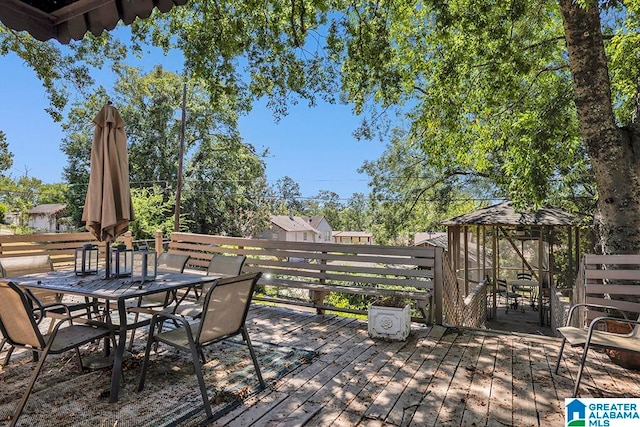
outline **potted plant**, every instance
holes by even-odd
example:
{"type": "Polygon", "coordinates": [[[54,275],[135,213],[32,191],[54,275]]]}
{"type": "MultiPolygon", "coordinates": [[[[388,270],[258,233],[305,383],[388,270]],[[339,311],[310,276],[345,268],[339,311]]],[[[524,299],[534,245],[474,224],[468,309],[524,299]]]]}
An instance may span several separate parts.
{"type": "Polygon", "coordinates": [[[370,337],[383,339],[404,341],[408,338],[411,328],[411,315],[410,306],[405,299],[397,296],[389,296],[380,298],[372,303],[369,307],[368,312],[368,332],[370,337]]]}

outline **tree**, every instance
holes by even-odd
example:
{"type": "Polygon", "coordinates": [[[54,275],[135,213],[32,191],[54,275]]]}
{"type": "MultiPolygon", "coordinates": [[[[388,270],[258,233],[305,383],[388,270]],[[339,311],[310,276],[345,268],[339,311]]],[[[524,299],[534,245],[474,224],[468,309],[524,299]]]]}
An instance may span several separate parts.
{"type": "Polygon", "coordinates": [[[148,188],[135,188],[131,190],[132,201],[136,218],[130,225],[130,229],[134,239],[154,239],[156,231],[161,231],[165,236],[170,234],[173,229],[173,219],[172,215],[174,208],[173,204],[169,201],[165,200],[162,189],[156,185],[148,188]]]}
{"type": "MultiPolygon", "coordinates": [[[[333,103],[338,98],[353,103],[358,114],[370,108],[389,115],[397,105],[409,123],[410,143],[418,145],[430,167],[444,177],[483,176],[520,205],[537,205],[578,188],[578,197],[590,196],[588,190],[594,181],[597,185],[597,227],[599,234],[598,250],[609,254],[640,251],[640,197],[638,191],[635,107],[638,84],[638,1],[598,2],[591,0],[516,0],[508,2],[472,0],[394,2],[273,1],[268,9],[251,0],[237,0],[220,3],[194,0],[187,5],[145,20],[137,20],[132,27],[134,51],[141,52],[146,43],[183,52],[188,75],[203,80],[213,106],[227,104],[238,113],[249,110],[251,98],[266,96],[277,117],[286,113],[286,103],[305,99],[312,105],[319,96],[333,103]],[[619,182],[630,184],[620,189],[619,182]]],[[[109,33],[99,38],[87,37],[66,56],[48,44],[38,44],[6,30],[0,36],[0,54],[15,51],[53,87],[77,60],[86,60],[83,64],[98,64],[103,49],[117,62],[122,54],[109,33]]],[[[379,122],[368,119],[356,134],[369,137],[379,122]]],[[[74,82],[84,70],[80,66],[71,73],[74,82]]]]}
{"type": "Polygon", "coordinates": [[[377,219],[371,228],[377,242],[389,242],[401,236],[411,239],[417,231],[436,231],[440,229],[440,222],[444,219],[473,210],[475,204],[474,200],[483,198],[486,190],[486,181],[480,177],[458,174],[452,171],[450,175],[443,175],[442,171],[430,165],[419,144],[412,144],[404,138],[408,136],[397,131],[393,139],[379,160],[365,162],[359,171],[369,175],[371,180],[370,209],[371,215],[377,219]]]}
{"type": "Polygon", "coordinates": [[[219,136],[201,143],[195,153],[189,165],[185,180],[184,212],[193,232],[244,237],[251,236],[267,227],[269,211],[266,197],[267,189],[264,163],[253,147],[240,141],[239,134],[236,133],[227,137],[219,136]]]}
{"type": "Polygon", "coordinates": [[[325,190],[320,190],[314,199],[318,201],[318,207],[317,211],[311,214],[313,216],[323,216],[327,222],[331,225],[332,229],[339,230],[343,228],[340,216],[340,212],[343,208],[338,194],[334,192],[325,190]]]}
{"type": "MultiPolygon", "coordinates": [[[[185,131],[185,183],[183,191],[183,230],[192,232],[243,235],[263,223],[266,216],[263,208],[265,179],[264,165],[252,146],[243,144],[237,131],[237,115],[222,103],[219,110],[212,110],[208,95],[197,82],[158,67],[145,74],[132,67],[118,67],[120,77],[110,98],[101,90],[81,103],[74,104],[64,128],[66,132],[62,147],[70,162],[63,174],[74,190],[70,195],[70,205],[75,206],[74,217],[79,224],[86,194],[93,130],[92,120],[108,98],[116,105],[125,122],[129,155],[130,179],[133,188],[147,189],[149,197],[162,195],[162,204],[152,212],[165,216],[143,221],[149,224],[164,224],[168,202],[173,206],[177,187],[182,98],[184,83],[188,84],[185,131]]],[[[147,235],[150,231],[141,224],[134,229],[142,235],[147,235]]]]}
{"type": "Polygon", "coordinates": [[[0,176],[4,176],[2,175],[13,166],[13,153],[9,152],[8,142],[6,139],[6,134],[0,130],[0,176]]]}
{"type": "Polygon", "coordinates": [[[342,230],[359,231],[366,231],[372,222],[372,217],[369,211],[368,198],[362,193],[354,193],[348,200],[346,204],[340,212],[340,225],[342,230]]]}
{"type": "MultiPolygon", "coordinates": [[[[640,47],[634,34],[626,34],[622,31],[612,37],[609,47],[609,56],[605,50],[599,4],[591,1],[580,4],[566,0],[560,0],[570,66],[573,78],[575,104],[577,108],[581,134],[594,170],[598,191],[598,200],[595,221],[599,250],[603,253],[638,253],[640,249],[640,173],[639,164],[640,124],[637,117],[640,110],[640,89],[639,68],[637,62],[625,63],[624,55],[639,56],[640,47]],[[623,106],[616,111],[614,103],[623,106]],[[625,66],[618,70],[617,65],[625,66]]],[[[630,25],[629,29],[637,29],[636,16],[640,3],[633,1],[628,3],[628,19],[623,22],[630,25]]]]}
{"type": "Polygon", "coordinates": [[[275,200],[275,204],[273,212],[280,215],[299,214],[303,214],[304,208],[301,198],[302,196],[299,184],[290,177],[286,176],[277,180],[274,186],[275,200]]]}

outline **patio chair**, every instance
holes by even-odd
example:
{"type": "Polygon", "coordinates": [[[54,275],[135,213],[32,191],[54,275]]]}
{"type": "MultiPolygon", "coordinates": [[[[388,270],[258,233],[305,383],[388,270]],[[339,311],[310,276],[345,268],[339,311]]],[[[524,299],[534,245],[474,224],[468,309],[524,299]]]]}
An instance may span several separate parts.
{"type": "MultiPolygon", "coordinates": [[[[159,309],[169,306],[176,301],[175,294],[167,292],[154,294],[141,297],[134,306],[127,308],[127,311],[135,313],[134,318],[134,324],[138,321],[140,313],[149,314],[154,314],[159,309]]],[[[157,259],[157,272],[166,272],[183,273],[190,256],[186,255],[163,252],[157,259]]],[[[132,329],[128,349],[128,351],[132,351],[136,328],[132,329]]]]}
{"type": "Polygon", "coordinates": [[[577,396],[580,383],[587,357],[590,348],[626,350],[634,352],[640,352],[640,316],[636,321],[627,319],[626,314],[617,307],[583,303],[584,304],[577,304],[571,307],[566,325],[557,329],[563,337],[555,369],[556,375],[558,372],[564,349],[566,343],[573,347],[578,346],[583,346],[583,351],[575,383],[572,398],[577,396]],[[571,326],[572,322],[572,318],[578,307],[585,307],[594,308],[602,310],[614,311],[622,315],[622,318],[616,317],[606,316],[597,317],[591,321],[588,328],[582,328],[571,326]],[[602,330],[602,326],[608,321],[613,321],[630,325],[633,329],[629,334],[619,334],[602,330]]]}
{"type": "Polygon", "coordinates": [[[516,274],[517,279],[520,280],[532,280],[532,274],[527,272],[520,272],[516,274]]]}
{"type": "MultiPolygon", "coordinates": [[[[224,277],[235,276],[239,275],[246,260],[246,256],[242,255],[226,255],[218,254],[212,258],[207,269],[207,275],[221,275],[224,277]]],[[[185,302],[185,297],[178,301],[176,305],[171,311],[171,313],[188,317],[197,318],[202,311],[203,302],[196,294],[196,301],[185,302]]],[[[210,288],[216,282],[210,282],[202,286],[202,293],[206,294],[210,288]]],[[[164,311],[167,312],[166,308],[164,311]]]]}
{"type": "Polygon", "coordinates": [[[508,313],[510,308],[516,311],[521,304],[519,300],[523,297],[521,294],[510,291],[508,289],[507,281],[503,279],[497,279],[497,289],[498,295],[506,300],[506,313],[508,313]]]}
{"type": "MultiPolygon", "coordinates": [[[[242,255],[233,255],[217,254],[211,259],[207,268],[207,275],[222,275],[223,277],[228,276],[236,276],[240,274],[246,260],[246,256],[242,255]]],[[[202,294],[206,293],[208,289],[208,285],[203,285],[202,294]]],[[[196,296],[198,298],[197,293],[196,296]]]]}
{"type": "MultiPolygon", "coordinates": [[[[522,284],[520,285],[513,285],[512,287],[514,291],[519,293],[528,295],[529,299],[530,305],[533,311],[537,311],[536,301],[538,294],[538,285],[526,285],[522,284]]],[[[533,277],[531,273],[527,272],[520,272],[516,273],[517,280],[522,280],[533,281],[533,277]]],[[[525,306],[522,306],[523,311],[525,306]]]]}
{"type": "Polygon", "coordinates": [[[206,363],[203,348],[215,343],[241,334],[248,348],[261,387],[266,388],[256,356],[245,325],[246,318],[256,284],[262,273],[255,273],[228,278],[218,279],[205,295],[202,314],[199,321],[191,324],[183,317],[165,313],[157,313],[152,318],[137,391],[143,391],[146,373],[148,368],[150,352],[154,343],[164,343],[183,351],[190,352],[201,393],[207,418],[213,416],[202,371],[202,365],[206,363]],[[175,329],[162,332],[156,332],[156,324],[169,318],[181,326],[175,329]]]}
{"type": "MultiPolygon", "coordinates": [[[[0,259],[0,277],[4,278],[14,276],[20,276],[38,273],[44,273],[54,271],[52,260],[49,255],[33,255],[31,256],[23,256],[4,258],[0,259]]],[[[39,324],[48,313],[59,316],[65,314],[58,303],[61,303],[63,295],[58,293],[41,290],[30,290],[25,292],[34,309],[35,319],[39,324]]],[[[91,318],[91,310],[97,310],[95,302],[94,303],[85,298],[85,302],[66,303],[64,308],[74,312],[81,310],[86,312],[88,318],[91,318]]],[[[0,352],[8,342],[4,336],[0,343],[0,352]]],[[[8,355],[3,365],[6,365],[9,361],[13,348],[10,348],[8,355]]],[[[51,332],[54,326],[54,321],[52,320],[48,331],[51,332]]]]}
{"type": "MultiPolygon", "coordinates": [[[[90,342],[109,336],[115,346],[115,337],[109,328],[86,323],[82,324],[74,324],[69,310],[66,308],[66,318],[57,323],[51,332],[44,335],[40,332],[32,304],[25,292],[12,282],[6,281],[0,281],[0,329],[3,335],[11,346],[10,352],[16,347],[39,353],[39,361],[32,374],[23,396],[14,412],[10,424],[12,426],[16,425],[46,359],[49,354],[59,354],[72,350],[76,351],[81,369],[83,368],[79,350],[79,347],[90,342]],[[69,326],[61,327],[68,322],[69,326]]],[[[65,308],[64,304],[56,304],[61,308],[65,308]]]]}

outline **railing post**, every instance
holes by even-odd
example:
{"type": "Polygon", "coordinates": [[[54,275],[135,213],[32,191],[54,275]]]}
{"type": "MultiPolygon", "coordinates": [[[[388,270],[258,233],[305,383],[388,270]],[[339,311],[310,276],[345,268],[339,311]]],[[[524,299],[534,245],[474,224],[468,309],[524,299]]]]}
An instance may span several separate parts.
{"type": "Polygon", "coordinates": [[[123,238],[124,243],[128,249],[133,249],[133,242],[132,235],[131,231],[128,231],[124,233],[123,238]]]}
{"type": "MultiPolygon", "coordinates": [[[[310,290],[310,298],[315,306],[322,305],[324,304],[324,299],[329,293],[325,291],[320,291],[310,290]]],[[[320,277],[319,282],[320,285],[326,285],[326,279],[320,277]]],[[[320,265],[326,265],[327,263],[326,257],[322,257],[324,258],[320,260],[320,265]]],[[[316,308],[317,314],[324,314],[325,310],[321,308],[316,308]]],[[[323,274],[327,271],[325,270],[320,270],[320,273],[323,274]]],[[[322,254],[327,254],[327,252],[323,250],[322,254]]]]}
{"type": "Polygon", "coordinates": [[[164,251],[163,244],[163,235],[161,230],[157,230],[155,233],[155,249],[158,256],[164,251]]]}
{"type": "Polygon", "coordinates": [[[443,282],[444,278],[443,269],[443,249],[438,247],[435,249],[434,266],[434,293],[432,303],[435,308],[431,310],[434,316],[435,316],[434,323],[441,325],[443,322],[443,282]]]}

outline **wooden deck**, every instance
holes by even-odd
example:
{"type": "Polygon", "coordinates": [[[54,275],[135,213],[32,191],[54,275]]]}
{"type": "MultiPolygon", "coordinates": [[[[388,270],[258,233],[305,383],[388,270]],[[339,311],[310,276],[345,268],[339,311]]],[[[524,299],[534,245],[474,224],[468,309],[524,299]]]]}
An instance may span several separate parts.
{"type": "MultiPolygon", "coordinates": [[[[263,340],[316,351],[318,355],[311,363],[302,366],[215,423],[227,426],[378,426],[438,426],[442,425],[481,426],[539,426],[564,425],[564,397],[570,397],[580,350],[569,349],[558,376],[553,373],[560,342],[558,338],[514,333],[424,326],[415,324],[408,342],[375,341],[368,337],[366,321],[328,315],[317,315],[290,309],[253,305],[248,322],[250,334],[254,340],[263,340]]],[[[626,370],[610,363],[606,355],[593,351],[581,388],[581,397],[640,397],[640,373],[626,370]]]]}

